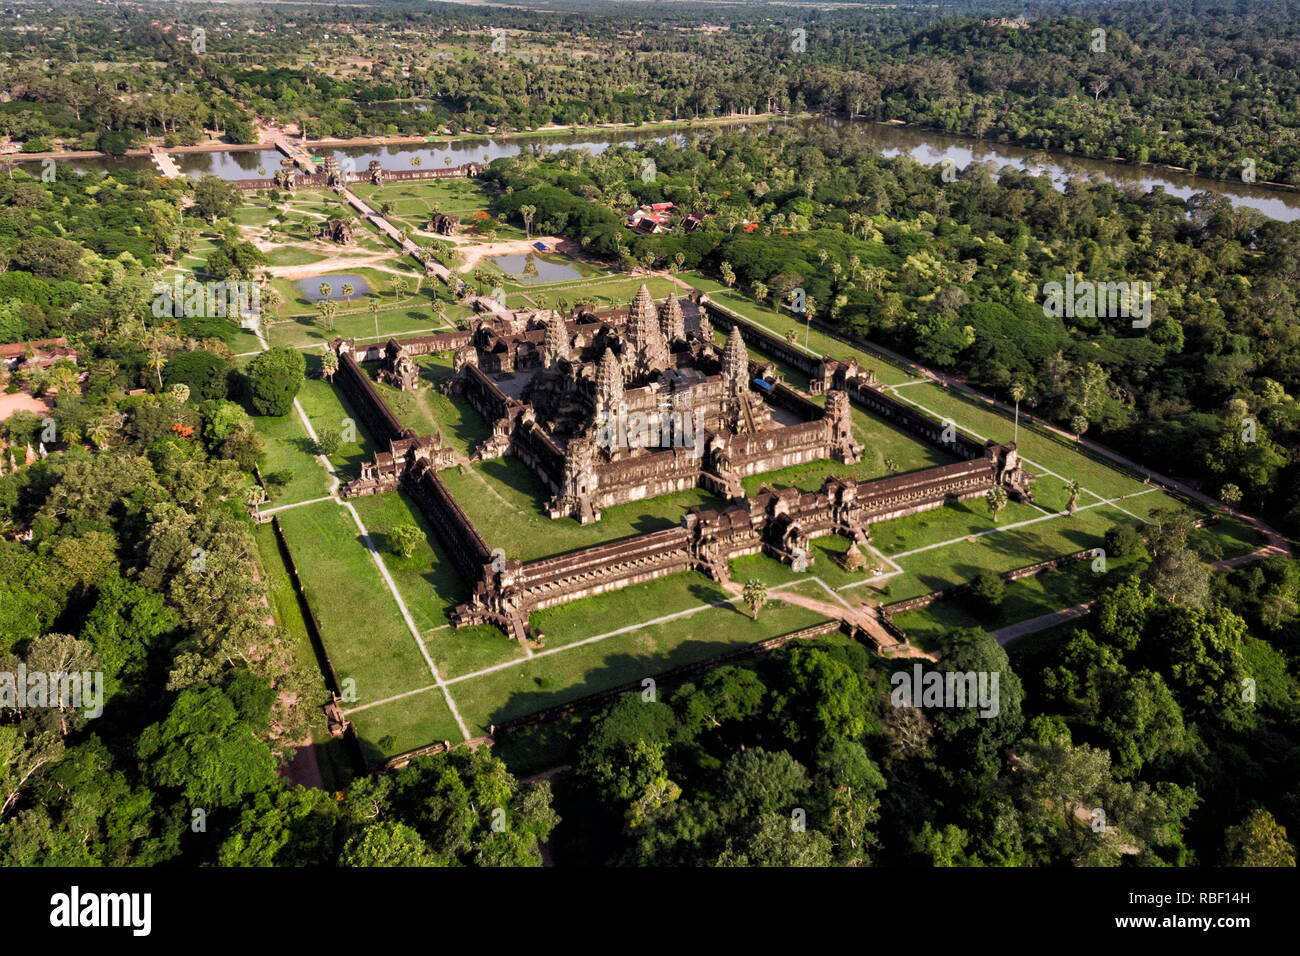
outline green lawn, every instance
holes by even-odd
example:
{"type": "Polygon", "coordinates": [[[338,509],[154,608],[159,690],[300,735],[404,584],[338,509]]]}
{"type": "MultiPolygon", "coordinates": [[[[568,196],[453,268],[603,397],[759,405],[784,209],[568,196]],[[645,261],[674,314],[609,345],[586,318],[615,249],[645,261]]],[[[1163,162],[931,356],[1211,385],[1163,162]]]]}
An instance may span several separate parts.
{"type": "MultiPolygon", "coordinates": [[[[938,650],[945,635],[960,628],[977,627],[991,631],[1078,604],[1093,598],[1112,577],[1093,572],[1091,561],[1083,561],[1062,569],[1047,571],[1039,575],[1007,584],[1004,599],[996,612],[985,612],[960,595],[947,600],[937,601],[925,608],[899,615],[893,621],[907,633],[910,642],[925,650],[938,650]]],[[[1131,562],[1109,560],[1107,571],[1114,571],[1131,562]]]]}
{"type": "Polygon", "coordinates": [[[455,745],[463,740],[463,736],[441,690],[435,687],[406,697],[357,712],[350,712],[347,718],[353,722],[364,752],[372,762],[439,741],[448,741],[455,745]]]}
{"type": "Polygon", "coordinates": [[[286,689],[298,695],[298,705],[307,720],[315,747],[317,760],[326,788],[332,790],[342,789],[355,772],[341,742],[330,737],[323,708],[332,698],[321,672],[303,613],[271,524],[256,525],[254,536],[259,552],[260,573],[267,588],[267,597],[277,624],[284,629],[294,661],[286,689]]]}
{"type": "Polygon", "coordinates": [[[433,679],[417,645],[360,534],[350,512],[333,502],[322,502],[285,511],[278,516],[308,600],[320,624],[324,645],[340,682],[354,680],[357,700],[344,707],[375,701],[433,683],[433,679]]]}
{"type": "Polygon", "coordinates": [[[472,735],[487,731],[489,725],[624,683],[640,680],[687,663],[702,660],[765,638],[806,627],[824,620],[818,613],[773,599],[755,621],[733,603],[719,608],[709,607],[687,616],[617,634],[588,644],[545,651],[526,661],[483,675],[452,682],[448,687],[472,735]]]}
{"type": "Polygon", "coordinates": [[[421,634],[448,624],[447,611],[467,599],[469,594],[455,567],[440,545],[420,510],[401,492],[352,499],[353,506],[370,532],[373,543],[383,556],[385,563],[421,634]],[[393,528],[405,524],[415,525],[426,535],[408,558],[400,555],[393,550],[390,534],[393,528]]]}
{"type": "Polygon", "coordinates": [[[312,442],[296,410],[280,417],[253,416],[254,427],[263,439],[266,448],[258,464],[263,476],[286,469],[293,473],[292,480],[263,507],[274,507],[322,497],[329,493],[331,479],[314,455],[312,442]]]}
{"type": "Polygon", "coordinates": [[[726,503],[701,488],[605,509],[600,521],[584,526],[572,518],[550,519],[543,509],[551,493],[528,467],[513,455],[463,468],[452,466],[439,474],[491,548],[502,547],[510,558],[528,561],[630,536],[677,526],[686,507],[697,505],[718,508],[726,503]]]}
{"type": "Polygon", "coordinates": [[[375,384],[401,423],[422,435],[437,431],[442,435],[444,444],[468,459],[479,444],[491,435],[492,429],[464,398],[457,395],[446,395],[437,389],[437,384],[451,377],[451,358],[449,354],[421,356],[416,360],[421,369],[423,387],[417,392],[406,392],[382,383],[375,384]]]}

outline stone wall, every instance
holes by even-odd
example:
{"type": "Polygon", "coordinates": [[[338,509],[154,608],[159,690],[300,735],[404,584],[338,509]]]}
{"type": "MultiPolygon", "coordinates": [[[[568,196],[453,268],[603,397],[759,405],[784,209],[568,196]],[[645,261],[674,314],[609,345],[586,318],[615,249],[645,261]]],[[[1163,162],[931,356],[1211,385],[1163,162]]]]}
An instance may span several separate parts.
{"type": "MultiPolygon", "coordinates": [[[[474,162],[452,167],[402,170],[382,170],[383,182],[430,180],[473,177],[482,167],[474,162]]],[[[295,188],[329,188],[331,184],[331,174],[323,171],[306,174],[296,174],[295,188]]],[[[273,177],[230,180],[233,184],[246,191],[268,190],[277,186],[273,177]]],[[[333,174],[345,184],[367,184],[373,182],[369,172],[333,174]]]]}
{"type": "Polygon", "coordinates": [[[339,367],[334,376],[334,383],[340,387],[352,408],[361,418],[372,439],[382,445],[399,439],[416,437],[414,431],[403,427],[379,393],[375,385],[360,367],[351,351],[351,343],[341,339],[332,344],[339,358],[339,367]]]}
{"type": "MultiPolygon", "coordinates": [[[[531,612],[694,568],[720,580],[727,575],[727,561],[763,551],[784,562],[811,561],[811,540],[836,533],[862,544],[869,540],[869,522],[915,513],[983,495],[993,486],[1028,487],[1012,445],[958,444],[968,460],[864,483],[829,477],[818,492],[764,489],[721,510],[691,508],[679,526],[524,564],[493,556],[487,544],[437,475],[437,460],[414,459],[400,476],[469,587],[471,598],[452,612],[453,624],[492,623],[523,641],[531,612]]],[[[569,463],[555,440],[533,420],[531,407],[508,396],[476,365],[466,362],[456,383],[471,404],[494,425],[494,437],[483,445],[498,455],[513,450],[556,491],[561,474],[568,481],[569,463]]],[[[677,448],[600,463],[596,500],[604,507],[681,490],[709,481],[692,449],[677,448]]],[[[775,430],[731,436],[728,464],[746,475],[826,457],[832,415],[775,430]]],[[[339,383],[376,438],[401,427],[341,339],[339,383]]],[[[942,442],[943,425],[863,384],[858,391],[922,437],[942,442]]],[[[430,351],[446,346],[444,337],[423,337],[430,351]]],[[[792,390],[791,399],[823,411],[792,390]]],[[[408,351],[416,340],[397,340],[408,351]]],[[[841,395],[841,414],[848,408],[841,395]]]]}

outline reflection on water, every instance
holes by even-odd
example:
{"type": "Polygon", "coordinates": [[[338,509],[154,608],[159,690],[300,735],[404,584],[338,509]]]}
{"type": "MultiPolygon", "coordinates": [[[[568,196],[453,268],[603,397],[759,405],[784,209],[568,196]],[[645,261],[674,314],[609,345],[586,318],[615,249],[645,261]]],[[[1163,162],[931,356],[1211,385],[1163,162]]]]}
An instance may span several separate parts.
{"type": "Polygon", "coordinates": [[[191,178],[197,178],[203,175],[214,175],[224,179],[245,179],[270,178],[280,167],[280,161],[285,157],[276,150],[252,149],[217,152],[174,153],[173,158],[183,173],[191,178]]]}
{"type": "Polygon", "coordinates": [[[1164,170],[1156,170],[1100,160],[1069,157],[1001,144],[991,144],[936,132],[859,122],[828,119],[821,121],[852,134],[887,156],[906,155],[929,167],[951,159],[960,169],[973,162],[989,163],[996,169],[1009,166],[1038,175],[1048,175],[1056,188],[1062,191],[1070,180],[1095,178],[1119,185],[1133,185],[1146,192],[1160,186],[1169,194],[1185,199],[1200,191],[1228,197],[1235,206],[1255,209],[1268,217],[1284,221],[1300,219],[1300,193],[1290,193],[1238,182],[1222,182],[1164,170]]]}
{"type": "MultiPolygon", "coordinates": [[[[516,156],[528,148],[553,152],[568,149],[588,149],[594,154],[599,154],[613,145],[635,146],[639,143],[661,142],[669,138],[669,134],[631,131],[601,135],[587,133],[562,136],[549,136],[524,139],[471,139],[424,146],[400,145],[381,147],[322,148],[313,150],[314,155],[325,157],[332,156],[351,158],[354,169],[363,171],[371,161],[378,160],[385,170],[408,170],[414,168],[410,160],[418,156],[421,168],[437,168],[460,165],[470,162],[488,163],[496,159],[516,156]]],[[[680,134],[673,134],[681,141],[680,134]]]]}
{"type": "Polygon", "coordinates": [[[537,283],[557,281],[582,277],[582,273],[570,263],[556,259],[549,259],[533,253],[488,257],[486,261],[495,265],[508,275],[518,280],[529,283],[537,283]]]}
{"type": "Polygon", "coordinates": [[[297,280],[293,284],[308,302],[314,303],[319,301],[330,300],[356,299],[367,295],[370,289],[366,279],[359,274],[343,274],[324,275],[297,280]],[[344,284],[350,284],[353,288],[352,293],[345,297],[343,293],[344,284]],[[321,289],[322,284],[328,285],[330,291],[326,294],[321,289]]]}

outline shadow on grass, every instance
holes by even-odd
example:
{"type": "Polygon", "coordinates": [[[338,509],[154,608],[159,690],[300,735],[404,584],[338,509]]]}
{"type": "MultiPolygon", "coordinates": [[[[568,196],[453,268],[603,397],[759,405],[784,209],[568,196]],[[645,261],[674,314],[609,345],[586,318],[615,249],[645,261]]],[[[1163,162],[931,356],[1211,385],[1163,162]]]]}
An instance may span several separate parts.
{"type": "MultiPolygon", "coordinates": [[[[488,717],[489,723],[499,725],[508,720],[574,701],[630,683],[639,689],[644,679],[656,677],[677,667],[710,659],[733,650],[732,646],[706,641],[692,640],[679,645],[668,654],[616,654],[608,658],[598,666],[589,670],[578,680],[561,687],[552,688],[555,679],[539,675],[530,676],[528,680],[529,690],[514,690],[503,703],[491,711],[488,717]]],[[[599,706],[601,702],[593,702],[590,706],[599,706]]]]}

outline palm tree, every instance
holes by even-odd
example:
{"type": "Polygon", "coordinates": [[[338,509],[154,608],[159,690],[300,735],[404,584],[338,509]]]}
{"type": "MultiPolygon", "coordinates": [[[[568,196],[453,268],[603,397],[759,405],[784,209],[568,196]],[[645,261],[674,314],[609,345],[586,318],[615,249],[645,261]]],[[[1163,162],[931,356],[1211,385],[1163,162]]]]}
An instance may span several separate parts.
{"type": "Polygon", "coordinates": [[[531,227],[536,211],[536,205],[520,205],[519,211],[525,225],[527,238],[531,238],[531,227]]]}
{"type": "Polygon", "coordinates": [[[334,318],[338,308],[337,303],[331,300],[323,300],[316,303],[316,307],[324,322],[327,331],[333,331],[334,327],[334,318]]]}
{"type": "Polygon", "coordinates": [[[1018,428],[1019,404],[1026,394],[1026,390],[1022,383],[1017,382],[1011,386],[1010,393],[1015,403],[1015,425],[1013,441],[1018,444],[1018,428]]]}
{"type": "Polygon", "coordinates": [[[1072,516],[1076,512],[1077,500],[1081,492],[1082,488],[1078,480],[1071,480],[1068,487],[1069,495],[1069,499],[1067,507],[1067,513],[1072,516]]]}
{"type": "Polygon", "coordinates": [[[767,587],[761,580],[751,579],[745,582],[743,589],[743,600],[750,609],[751,617],[756,620],[758,616],[759,611],[767,601],[768,595],[767,587]]]}
{"type": "Polygon", "coordinates": [[[1006,491],[1001,485],[995,485],[989,489],[986,495],[986,502],[994,523],[996,524],[997,520],[998,512],[1004,508],[1008,502],[1008,496],[1006,491]]]}
{"type": "Polygon", "coordinates": [[[396,277],[392,279],[395,299],[400,299],[407,291],[408,285],[404,277],[396,277]]]}
{"type": "Polygon", "coordinates": [[[166,365],[166,358],[163,352],[155,346],[149,353],[148,362],[148,367],[156,372],[159,392],[162,388],[161,369],[166,365]]]}
{"type": "Polygon", "coordinates": [[[322,376],[327,380],[332,382],[332,378],[339,368],[339,363],[338,354],[327,345],[323,345],[324,353],[322,360],[322,376]]]}
{"type": "Polygon", "coordinates": [[[322,298],[328,299],[332,293],[332,288],[330,284],[326,282],[321,282],[318,288],[319,293],[322,298]]]}
{"type": "Polygon", "coordinates": [[[350,299],[355,290],[353,285],[350,283],[344,283],[341,287],[341,296],[345,299],[350,299]]]}
{"type": "Polygon", "coordinates": [[[379,303],[378,298],[373,296],[369,298],[368,307],[374,321],[375,337],[379,338],[377,319],[379,308],[379,303]]]}

